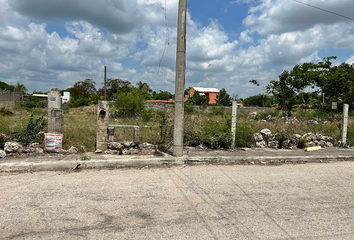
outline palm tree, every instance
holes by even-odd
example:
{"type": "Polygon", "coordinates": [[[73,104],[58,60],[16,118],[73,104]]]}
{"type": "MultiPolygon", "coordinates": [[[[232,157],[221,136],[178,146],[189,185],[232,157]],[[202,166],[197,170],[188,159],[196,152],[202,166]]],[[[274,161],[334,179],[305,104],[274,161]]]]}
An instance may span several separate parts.
{"type": "Polygon", "coordinates": [[[24,84],[17,83],[15,86],[14,91],[24,93],[26,93],[28,90],[25,86],[24,84]]]}

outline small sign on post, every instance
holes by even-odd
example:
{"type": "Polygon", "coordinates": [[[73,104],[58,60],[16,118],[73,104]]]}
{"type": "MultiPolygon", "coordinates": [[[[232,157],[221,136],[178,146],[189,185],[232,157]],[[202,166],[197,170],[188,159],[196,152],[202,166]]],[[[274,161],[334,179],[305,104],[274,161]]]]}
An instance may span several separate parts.
{"type": "Polygon", "coordinates": [[[62,148],[62,144],[63,134],[49,133],[45,133],[45,151],[48,152],[54,152],[58,153],[61,152],[62,148]]]}
{"type": "Polygon", "coordinates": [[[337,102],[332,102],[332,110],[336,110],[337,108],[337,102]]]}

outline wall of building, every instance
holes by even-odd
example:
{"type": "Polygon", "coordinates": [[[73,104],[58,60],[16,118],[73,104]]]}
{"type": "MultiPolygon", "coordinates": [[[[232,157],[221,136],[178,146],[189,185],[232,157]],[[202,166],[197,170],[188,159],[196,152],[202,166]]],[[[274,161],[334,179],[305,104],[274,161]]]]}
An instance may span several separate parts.
{"type": "Polygon", "coordinates": [[[21,103],[21,102],[23,99],[23,94],[18,92],[5,91],[1,91],[0,89],[0,107],[4,107],[8,109],[12,109],[16,104],[21,103]]]}

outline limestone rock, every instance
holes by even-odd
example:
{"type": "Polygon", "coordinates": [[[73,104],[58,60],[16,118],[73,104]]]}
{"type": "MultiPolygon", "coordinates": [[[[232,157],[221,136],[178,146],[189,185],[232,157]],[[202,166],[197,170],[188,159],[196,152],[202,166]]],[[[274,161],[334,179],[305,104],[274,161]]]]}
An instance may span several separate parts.
{"type": "Polygon", "coordinates": [[[264,136],[268,136],[272,134],[270,130],[268,129],[264,129],[259,132],[264,136]]]}
{"type": "Polygon", "coordinates": [[[258,141],[260,142],[256,142],[256,147],[259,148],[266,148],[267,146],[265,141],[258,141]]]}
{"type": "Polygon", "coordinates": [[[6,142],[4,147],[4,151],[7,153],[21,153],[23,149],[23,147],[20,143],[14,142],[6,142]]]}
{"type": "Polygon", "coordinates": [[[125,147],[122,143],[116,142],[111,142],[109,143],[108,144],[108,148],[112,150],[120,150],[124,148],[125,147]]]}
{"type": "Polygon", "coordinates": [[[152,144],[148,143],[142,143],[140,146],[141,148],[146,149],[153,149],[156,147],[152,144]]]}
{"type": "Polygon", "coordinates": [[[66,152],[71,153],[78,153],[78,149],[76,147],[72,146],[68,149],[68,151],[66,152]]]}
{"type": "Polygon", "coordinates": [[[263,139],[263,135],[260,133],[255,133],[254,135],[254,139],[257,143],[258,142],[265,140],[263,139]]]}
{"type": "Polygon", "coordinates": [[[0,150],[0,158],[5,158],[6,156],[6,152],[2,150],[0,150]]]}
{"type": "Polygon", "coordinates": [[[278,149],[279,147],[279,142],[275,140],[273,141],[268,142],[268,147],[271,148],[278,149]]]}
{"type": "Polygon", "coordinates": [[[23,149],[23,151],[21,152],[33,155],[39,155],[44,153],[44,150],[40,148],[31,147],[23,149]]]}
{"type": "Polygon", "coordinates": [[[133,142],[124,142],[121,144],[123,144],[125,148],[129,148],[134,147],[135,143],[133,142]]]}

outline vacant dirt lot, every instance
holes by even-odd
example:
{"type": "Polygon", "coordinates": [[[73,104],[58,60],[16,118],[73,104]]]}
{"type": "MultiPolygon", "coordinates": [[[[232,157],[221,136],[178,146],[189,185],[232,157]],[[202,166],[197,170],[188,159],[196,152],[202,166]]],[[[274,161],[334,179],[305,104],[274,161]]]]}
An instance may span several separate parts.
{"type": "Polygon", "coordinates": [[[21,174],[0,174],[0,239],[189,239],[354,239],[354,163],[350,162],[337,163],[270,166],[192,166],[151,169],[94,170],[78,172],[40,172],[21,174]]]}

